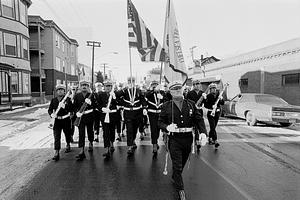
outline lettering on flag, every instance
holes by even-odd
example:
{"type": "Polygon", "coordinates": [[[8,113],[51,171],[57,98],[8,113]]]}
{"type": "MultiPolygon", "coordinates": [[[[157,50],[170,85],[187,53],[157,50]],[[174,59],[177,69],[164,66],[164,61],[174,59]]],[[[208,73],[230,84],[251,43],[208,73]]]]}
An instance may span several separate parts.
{"type": "Polygon", "coordinates": [[[175,14],[174,8],[171,0],[168,0],[167,6],[166,17],[165,26],[164,45],[163,45],[165,50],[166,56],[166,61],[164,69],[164,75],[166,82],[181,81],[182,81],[184,85],[187,80],[187,76],[185,64],[180,39],[179,32],[176,19],[175,14]]]}

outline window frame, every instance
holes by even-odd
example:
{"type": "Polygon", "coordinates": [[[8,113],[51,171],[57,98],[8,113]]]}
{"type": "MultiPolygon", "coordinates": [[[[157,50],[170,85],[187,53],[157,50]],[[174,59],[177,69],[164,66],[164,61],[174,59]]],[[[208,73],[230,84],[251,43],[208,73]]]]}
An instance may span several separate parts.
{"type": "Polygon", "coordinates": [[[8,32],[3,32],[3,38],[4,50],[4,54],[5,56],[14,57],[18,57],[18,49],[17,34],[8,32]],[[15,55],[13,55],[7,54],[6,45],[6,43],[5,34],[12,35],[15,37],[15,55]]]}
{"type": "Polygon", "coordinates": [[[285,87],[292,86],[299,86],[300,84],[300,73],[291,73],[289,74],[282,74],[282,86],[287,86],[285,87]],[[290,76],[294,76],[292,75],[296,75],[298,80],[297,81],[296,83],[286,83],[286,80],[290,79],[287,77],[290,76]]]}
{"type": "Polygon", "coordinates": [[[8,6],[3,4],[3,0],[1,0],[1,16],[5,18],[16,20],[17,20],[16,17],[16,9],[15,0],[10,0],[8,1],[12,2],[13,6],[12,4],[12,8],[13,14],[12,12],[12,17],[10,16],[5,15],[3,11],[3,6],[5,6],[11,8],[8,6]]]}

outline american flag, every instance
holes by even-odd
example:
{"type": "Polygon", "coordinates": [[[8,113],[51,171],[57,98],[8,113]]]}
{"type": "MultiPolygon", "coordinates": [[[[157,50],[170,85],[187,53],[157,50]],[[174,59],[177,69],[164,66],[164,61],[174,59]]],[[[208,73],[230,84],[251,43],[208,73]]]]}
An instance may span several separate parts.
{"type": "Polygon", "coordinates": [[[165,60],[165,54],[161,46],[158,42],[156,38],[152,35],[150,31],[146,26],[144,22],[140,16],[139,15],[135,7],[131,1],[132,0],[128,0],[128,28],[129,46],[132,47],[136,47],[141,56],[141,60],[145,62],[149,62],[152,61],[157,62],[161,62],[165,60]]]}

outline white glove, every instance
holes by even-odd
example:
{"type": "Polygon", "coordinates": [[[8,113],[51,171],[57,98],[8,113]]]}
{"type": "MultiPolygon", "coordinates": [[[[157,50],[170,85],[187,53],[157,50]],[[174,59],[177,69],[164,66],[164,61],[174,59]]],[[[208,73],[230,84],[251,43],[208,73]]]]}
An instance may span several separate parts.
{"type": "Polygon", "coordinates": [[[147,115],[147,110],[145,109],[143,109],[143,115],[147,115]]]}
{"type": "Polygon", "coordinates": [[[87,103],[89,105],[91,105],[91,100],[87,98],[85,99],[85,103],[87,103]]]}
{"type": "Polygon", "coordinates": [[[76,115],[79,119],[83,114],[79,112],[77,112],[76,115]]]}
{"type": "Polygon", "coordinates": [[[110,109],[104,107],[101,109],[103,111],[101,112],[108,113],[110,112],[110,109]]]}
{"type": "Polygon", "coordinates": [[[175,132],[175,130],[177,127],[177,125],[173,123],[169,125],[168,125],[166,129],[170,132],[175,132]]]}
{"type": "Polygon", "coordinates": [[[207,138],[206,134],[202,133],[199,135],[199,139],[201,146],[205,146],[207,143],[207,138]]]}
{"type": "Polygon", "coordinates": [[[159,85],[157,85],[154,90],[157,91],[161,90],[161,86],[159,85]]]}
{"type": "Polygon", "coordinates": [[[163,97],[159,92],[157,95],[158,100],[159,99],[163,99],[163,97]]]}
{"type": "Polygon", "coordinates": [[[206,99],[207,99],[207,94],[206,93],[202,93],[203,98],[206,99]]]}
{"type": "Polygon", "coordinates": [[[52,117],[50,118],[56,118],[56,114],[54,113],[53,112],[50,116],[52,117]]]}
{"type": "Polygon", "coordinates": [[[116,99],[116,96],[114,92],[113,91],[111,92],[112,98],[112,99],[116,99]]]}
{"type": "Polygon", "coordinates": [[[220,100],[223,100],[223,96],[220,96],[220,100]]]}
{"type": "Polygon", "coordinates": [[[65,103],[61,102],[59,102],[59,107],[63,108],[64,110],[65,106],[65,103]]]}

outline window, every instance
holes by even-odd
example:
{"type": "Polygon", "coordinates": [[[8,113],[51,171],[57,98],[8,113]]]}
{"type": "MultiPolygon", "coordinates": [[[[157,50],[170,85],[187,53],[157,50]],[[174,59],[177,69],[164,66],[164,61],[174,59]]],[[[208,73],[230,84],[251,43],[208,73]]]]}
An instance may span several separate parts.
{"type": "Polygon", "coordinates": [[[4,33],[4,41],[5,51],[5,55],[13,56],[17,56],[16,47],[17,47],[16,42],[16,35],[10,34],[8,33],[4,33]]]}
{"type": "Polygon", "coordinates": [[[248,86],[248,78],[243,78],[245,79],[240,79],[240,87],[247,88],[248,86]]]}
{"type": "Polygon", "coordinates": [[[4,54],[3,50],[4,52],[3,47],[3,42],[2,37],[2,33],[0,30],[0,55],[3,55],[4,54]]]}
{"type": "Polygon", "coordinates": [[[28,40],[24,38],[23,39],[23,44],[22,42],[23,46],[23,58],[28,60],[28,40]]]}
{"type": "Polygon", "coordinates": [[[11,72],[11,87],[12,91],[10,92],[15,93],[19,93],[18,86],[19,86],[18,81],[18,72],[11,72]]]}
{"type": "Polygon", "coordinates": [[[2,6],[2,15],[6,17],[13,18],[15,18],[14,5],[14,0],[1,0],[2,6]]]}
{"type": "Polygon", "coordinates": [[[74,56],[75,50],[74,46],[72,44],[71,46],[71,56],[74,56]]]}
{"type": "Polygon", "coordinates": [[[296,73],[294,74],[290,74],[282,75],[282,85],[284,86],[288,86],[299,85],[300,81],[300,73],[296,73]]]}
{"type": "Polygon", "coordinates": [[[62,50],[64,53],[65,49],[65,43],[63,39],[62,40],[62,50]]]}
{"type": "Polygon", "coordinates": [[[55,34],[56,43],[56,47],[59,48],[60,48],[60,39],[58,33],[55,34]]]}
{"type": "Polygon", "coordinates": [[[29,74],[27,73],[22,73],[23,77],[23,94],[28,94],[29,92],[29,74]]]}
{"type": "Polygon", "coordinates": [[[56,70],[60,71],[61,70],[60,59],[59,57],[56,57],[56,70]]]}
{"type": "Polygon", "coordinates": [[[76,75],[75,72],[75,65],[73,64],[71,64],[71,75],[76,75]]]}
{"type": "Polygon", "coordinates": [[[18,74],[18,80],[19,86],[18,84],[19,90],[19,94],[22,94],[22,74],[20,71],[18,74]]]}
{"type": "Polygon", "coordinates": [[[27,17],[27,8],[23,2],[21,0],[19,4],[20,8],[20,19],[21,23],[22,23],[26,25],[28,25],[26,15],[27,17]]]}
{"type": "Polygon", "coordinates": [[[62,67],[61,71],[65,73],[66,72],[65,65],[65,61],[63,59],[62,63],[62,67]]]}

